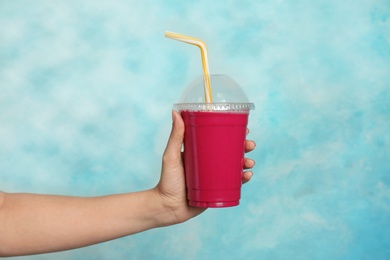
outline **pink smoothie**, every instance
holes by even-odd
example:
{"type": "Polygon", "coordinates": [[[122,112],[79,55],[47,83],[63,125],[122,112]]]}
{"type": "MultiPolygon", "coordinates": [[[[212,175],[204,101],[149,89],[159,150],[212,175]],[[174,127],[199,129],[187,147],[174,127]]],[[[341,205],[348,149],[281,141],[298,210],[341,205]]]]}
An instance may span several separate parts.
{"type": "Polygon", "coordinates": [[[181,114],[185,123],[185,133],[184,148],[187,194],[190,205],[200,207],[224,207],[235,206],[239,204],[244,155],[244,145],[248,120],[248,112],[230,112],[208,111],[197,112],[189,111],[182,111],[181,114]]]}

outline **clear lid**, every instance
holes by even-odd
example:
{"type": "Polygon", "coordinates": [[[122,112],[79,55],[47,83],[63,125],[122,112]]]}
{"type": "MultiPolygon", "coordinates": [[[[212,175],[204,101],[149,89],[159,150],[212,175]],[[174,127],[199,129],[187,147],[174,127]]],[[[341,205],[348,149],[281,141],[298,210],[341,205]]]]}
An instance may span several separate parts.
{"type": "Polygon", "coordinates": [[[247,111],[255,109],[254,103],[250,103],[246,95],[238,83],[228,76],[221,74],[210,75],[210,83],[212,90],[212,95],[213,103],[205,103],[204,92],[204,87],[203,76],[199,77],[189,84],[183,93],[177,104],[174,104],[174,109],[180,111],[184,110],[199,111],[247,111]]]}

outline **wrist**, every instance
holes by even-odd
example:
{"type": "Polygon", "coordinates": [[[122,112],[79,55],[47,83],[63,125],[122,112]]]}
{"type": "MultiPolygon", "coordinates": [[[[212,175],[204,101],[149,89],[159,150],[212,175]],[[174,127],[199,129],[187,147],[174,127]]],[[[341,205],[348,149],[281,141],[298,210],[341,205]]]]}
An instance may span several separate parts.
{"type": "Polygon", "coordinates": [[[183,222],[183,221],[178,218],[176,212],[178,211],[178,207],[173,203],[169,201],[169,199],[163,194],[161,192],[158,187],[156,187],[152,189],[147,192],[150,192],[154,207],[154,212],[153,216],[155,224],[158,227],[162,227],[177,224],[183,222]]]}

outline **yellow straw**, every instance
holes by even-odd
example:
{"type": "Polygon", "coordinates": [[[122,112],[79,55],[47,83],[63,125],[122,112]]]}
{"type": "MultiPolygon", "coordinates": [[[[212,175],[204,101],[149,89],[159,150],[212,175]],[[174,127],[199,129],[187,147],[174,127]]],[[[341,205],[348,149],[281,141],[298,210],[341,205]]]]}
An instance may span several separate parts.
{"type": "Polygon", "coordinates": [[[166,32],[165,35],[168,38],[174,39],[180,41],[191,44],[196,46],[200,48],[202,61],[204,76],[204,91],[205,99],[207,103],[211,103],[212,101],[212,93],[210,85],[210,78],[208,61],[207,50],[207,46],[205,42],[199,39],[193,37],[180,34],[172,32],[166,32]]]}

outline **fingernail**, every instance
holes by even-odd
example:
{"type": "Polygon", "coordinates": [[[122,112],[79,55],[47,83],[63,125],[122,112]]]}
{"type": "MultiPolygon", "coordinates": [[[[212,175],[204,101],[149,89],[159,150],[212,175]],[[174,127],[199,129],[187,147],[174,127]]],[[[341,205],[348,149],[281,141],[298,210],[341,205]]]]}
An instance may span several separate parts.
{"type": "Polygon", "coordinates": [[[255,161],[251,159],[249,159],[249,160],[252,165],[252,168],[255,164],[255,161]]]}
{"type": "Polygon", "coordinates": [[[252,175],[253,177],[253,172],[251,171],[247,171],[245,172],[246,178],[251,179],[252,175]]]}

